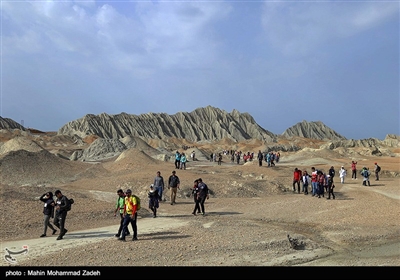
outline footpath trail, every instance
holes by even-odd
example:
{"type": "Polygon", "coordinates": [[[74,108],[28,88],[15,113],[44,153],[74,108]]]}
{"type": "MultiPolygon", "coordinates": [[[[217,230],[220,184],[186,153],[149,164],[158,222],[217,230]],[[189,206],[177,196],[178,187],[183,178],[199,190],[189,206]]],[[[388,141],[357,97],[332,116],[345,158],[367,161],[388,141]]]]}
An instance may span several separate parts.
{"type": "MultiPolygon", "coordinates": [[[[110,238],[115,238],[115,234],[118,228],[119,224],[92,229],[77,231],[70,231],[64,236],[63,240],[56,240],[58,235],[43,237],[45,238],[39,238],[24,240],[11,241],[1,242],[2,261],[0,266],[18,265],[18,262],[28,258],[34,258],[69,248],[77,248],[94,244],[110,238]]],[[[172,217],[165,217],[162,219],[139,219],[137,223],[140,223],[140,233],[147,233],[156,232],[162,230],[171,229],[183,226],[188,222],[172,217]]]]}

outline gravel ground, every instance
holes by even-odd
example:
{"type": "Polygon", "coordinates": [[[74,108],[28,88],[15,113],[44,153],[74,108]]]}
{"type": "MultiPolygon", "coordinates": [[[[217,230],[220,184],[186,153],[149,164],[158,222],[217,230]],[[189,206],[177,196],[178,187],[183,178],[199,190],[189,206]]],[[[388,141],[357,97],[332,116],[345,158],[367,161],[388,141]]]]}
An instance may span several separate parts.
{"type": "MultiPolygon", "coordinates": [[[[336,200],[329,200],[291,192],[291,181],[294,167],[310,170],[313,165],[326,170],[332,165],[339,166],[351,162],[348,158],[331,156],[325,152],[321,156],[312,151],[308,158],[303,154],[300,161],[289,155],[273,168],[259,167],[256,161],[241,165],[231,164],[227,160],[221,166],[208,162],[189,162],[187,170],[177,170],[182,182],[176,205],[169,205],[169,192],[165,193],[167,201],[160,204],[158,218],[152,218],[147,207],[146,193],[158,169],[166,180],[171,173],[173,164],[166,162],[155,163],[141,154],[139,162],[134,154],[121,160],[98,163],[71,162],[60,159],[56,161],[52,155],[38,152],[26,153],[16,152],[9,158],[3,157],[1,161],[1,222],[0,235],[2,247],[25,243],[32,248],[28,255],[19,257],[17,265],[3,262],[2,266],[133,266],[348,266],[400,266],[400,249],[399,226],[400,222],[399,187],[400,183],[398,158],[378,158],[384,170],[380,181],[371,181],[371,187],[363,187],[360,180],[351,180],[348,175],[345,185],[336,183],[336,200]],[[67,218],[66,227],[69,231],[63,240],[56,241],[56,236],[41,238],[43,214],[39,196],[47,191],[61,189],[64,194],[75,199],[75,203],[67,218]],[[142,208],[139,213],[138,226],[138,241],[120,242],[114,236],[118,227],[119,219],[113,215],[117,188],[129,188],[142,198],[142,208]],[[211,197],[206,203],[206,216],[193,216],[193,199],[188,196],[193,180],[201,176],[211,189],[211,197]],[[287,236],[294,239],[299,246],[293,247],[287,236]]],[[[366,157],[361,164],[371,166],[376,158],[366,157]]]]}

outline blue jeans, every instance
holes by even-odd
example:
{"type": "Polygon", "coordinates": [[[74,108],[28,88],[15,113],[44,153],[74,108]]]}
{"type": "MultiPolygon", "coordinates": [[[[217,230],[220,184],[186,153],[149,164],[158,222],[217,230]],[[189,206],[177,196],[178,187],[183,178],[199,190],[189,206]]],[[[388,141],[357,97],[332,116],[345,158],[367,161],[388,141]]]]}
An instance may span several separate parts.
{"type": "Polygon", "coordinates": [[[122,232],[121,239],[125,239],[125,236],[127,232],[129,224],[131,224],[133,232],[133,238],[137,238],[137,222],[136,224],[137,218],[137,211],[133,216],[130,214],[126,214],[124,217],[123,228],[122,232]]]}
{"type": "Polygon", "coordinates": [[[312,182],[312,195],[317,195],[318,193],[318,182],[312,182]]]}
{"type": "Polygon", "coordinates": [[[158,191],[159,197],[160,202],[162,200],[163,188],[162,186],[159,186],[157,187],[156,188],[157,193],[158,191]]]}

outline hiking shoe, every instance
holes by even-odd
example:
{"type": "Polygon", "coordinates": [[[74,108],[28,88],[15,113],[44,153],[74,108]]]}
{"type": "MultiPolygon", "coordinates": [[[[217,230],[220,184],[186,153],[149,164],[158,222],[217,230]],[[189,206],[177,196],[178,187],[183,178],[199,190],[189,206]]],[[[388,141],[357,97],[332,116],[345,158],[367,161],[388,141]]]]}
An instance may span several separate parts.
{"type": "Polygon", "coordinates": [[[126,242],[126,239],[124,238],[118,238],[119,242],[120,241],[126,242]]]}
{"type": "Polygon", "coordinates": [[[115,237],[119,237],[120,235],[119,234],[115,234],[115,237]]]}
{"type": "Polygon", "coordinates": [[[46,234],[43,234],[39,237],[46,237],[46,234]]]}
{"type": "Polygon", "coordinates": [[[66,229],[64,229],[61,235],[62,236],[63,236],[69,231],[66,229]]]}
{"type": "Polygon", "coordinates": [[[52,236],[53,234],[54,236],[57,231],[55,228],[52,233],[52,236]]]}
{"type": "Polygon", "coordinates": [[[138,240],[138,238],[137,237],[133,237],[132,240],[133,241],[138,240]]]}
{"type": "Polygon", "coordinates": [[[130,232],[128,232],[125,234],[126,236],[130,235],[130,232]]]}
{"type": "Polygon", "coordinates": [[[203,212],[200,214],[204,216],[206,214],[203,212]]]}
{"type": "Polygon", "coordinates": [[[194,212],[191,213],[196,216],[196,213],[194,212]]]}
{"type": "Polygon", "coordinates": [[[56,240],[62,240],[64,238],[62,236],[58,236],[56,240]]]}

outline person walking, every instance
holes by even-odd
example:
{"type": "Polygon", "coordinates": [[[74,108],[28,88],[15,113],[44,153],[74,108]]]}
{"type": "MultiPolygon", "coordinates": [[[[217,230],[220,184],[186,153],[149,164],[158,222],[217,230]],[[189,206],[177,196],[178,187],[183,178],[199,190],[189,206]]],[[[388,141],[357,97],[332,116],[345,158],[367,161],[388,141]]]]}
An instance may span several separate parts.
{"type": "Polygon", "coordinates": [[[324,196],[324,187],[326,184],[326,173],[325,175],[321,170],[317,171],[317,175],[318,189],[318,198],[320,198],[322,194],[323,198],[324,196]]]}
{"type": "Polygon", "coordinates": [[[331,165],[331,167],[328,172],[328,175],[330,175],[330,177],[332,180],[332,182],[336,174],[336,172],[333,165],[332,167],[331,165]]]}
{"type": "Polygon", "coordinates": [[[40,201],[44,202],[43,215],[44,213],[44,233],[39,237],[46,237],[48,226],[52,231],[53,229],[52,235],[54,235],[57,231],[50,222],[50,218],[54,218],[54,211],[55,203],[53,197],[53,193],[51,192],[47,192],[40,197],[40,201]]]}
{"type": "Polygon", "coordinates": [[[328,195],[327,199],[331,199],[330,198],[332,194],[332,198],[335,199],[335,196],[333,190],[335,187],[333,180],[333,178],[328,174],[327,176],[328,180],[327,185],[328,191],[328,195]]]}
{"type": "Polygon", "coordinates": [[[262,166],[262,162],[264,158],[264,156],[262,152],[261,151],[260,149],[258,152],[257,158],[259,163],[259,167],[261,167],[262,166]]]}
{"type": "Polygon", "coordinates": [[[343,165],[342,167],[341,165],[341,169],[339,171],[339,176],[342,184],[344,184],[345,178],[347,174],[346,168],[345,170],[343,165]]]}
{"type": "MultiPolygon", "coordinates": [[[[125,195],[122,189],[117,190],[117,192],[118,196],[115,207],[114,216],[116,216],[117,212],[119,212],[120,218],[120,225],[117,234],[115,234],[115,237],[120,237],[123,227],[124,219],[123,214],[125,202],[125,195]]],[[[130,235],[129,229],[127,228],[125,235],[130,235]]]]}
{"type": "Polygon", "coordinates": [[[357,163],[356,161],[352,161],[351,165],[352,175],[352,179],[357,179],[357,169],[356,167],[357,163]]]}
{"type": "Polygon", "coordinates": [[[303,188],[302,192],[303,191],[305,195],[308,195],[308,186],[311,185],[311,179],[307,171],[305,171],[307,170],[303,171],[302,180],[303,188]]]}
{"type": "Polygon", "coordinates": [[[156,218],[157,210],[158,207],[159,209],[159,195],[155,188],[154,187],[152,183],[150,186],[150,189],[148,193],[149,203],[149,208],[153,213],[153,218],[156,218]]]}
{"type": "Polygon", "coordinates": [[[296,167],[294,170],[293,177],[293,192],[297,191],[296,190],[295,184],[296,185],[297,183],[298,193],[300,193],[300,183],[302,175],[302,171],[300,170],[296,167]]]}
{"type": "Polygon", "coordinates": [[[60,229],[60,232],[58,238],[57,236],[57,240],[61,240],[67,232],[68,231],[65,227],[65,223],[67,215],[67,207],[69,206],[69,202],[66,196],[64,196],[60,190],[56,190],[55,193],[57,199],[55,203],[56,207],[55,208],[56,211],[54,219],[54,225],[60,229]]]}
{"type": "Polygon", "coordinates": [[[176,204],[176,199],[177,189],[179,189],[180,183],[179,177],[176,174],[176,170],[172,171],[172,175],[169,176],[168,183],[168,189],[170,189],[170,203],[171,205],[176,204]]]}
{"type": "Polygon", "coordinates": [[[374,164],[374,166],[375,180],[378,181],[379,179],[379,174],[381,170],[381,168],[377,163],[376,161],[374,164]]]}
{"type": "Polygon", "coordinates": [[[123,215],[124,219],[122,233],[121,237],[117,240],[124,241],[126,241],[125,237],[128,229],[129,224],[131,224],[133,232],[132,242],[133,241],[138,240],[137,235],[137,201],[136,199],[133,195],[132,197],[132,193],[131,189],[127,189],[126,192],[123,215]]]}
{"type": "Polygon", "coordinates": [[[186,170],[186,166],[187,158],[185,154],[186,153],[182,153],[181,155],[180,162],[180,169],[186,170]]]}
{"type": "Polygon", "coordinates": [[[220,152],[218,155],[218,165],[222,165],[222,155],[220,152]]]}
{"type": "Polygon", "coordinates": [[[363,175],[363,180],[362,184],[363,186],[367,186],[368,183],[368,186],[370,186],[370,182],[369,177],[371,173],[370,172],[367,167],[363,167],[362,171],[361,172],[362,177],[363,175]]]}
{"type": "Polygon", "coordinates": [[[196,215],[196,210],[198,214],[201,213],[200,206],[200,200],[197,195],[199,191],[198,183],[198,179],[197,178],[194,182],[194,185],[192,189],[192,192],[194,199],[195,206],[193,211],[192,214],[195,215],[196,215]]]}
{"type": "Polygon", "coordinates": [[[203,182],[201,178],[199,178],[198,181],[198,187],[197,198],[199,201],[200,206],[202,215],[205,215],[205,208],[204,204],[206,199],[209,199],[209,190],[207,185],[203,182]]]}
{"type": "Polygon", "coordinates": [[[178,169],[180,168],[180,164],[181,160],[180,162],[181,158],[181,153],[180,155],[179,151],[176,151],[175,156],[175,168],[178,169]]]}
{"type": "Polygon", "coordinates": [[[159,200],[161,203],[162,199],[162,196],[165,188],[163,176],[162,178],[161,173],[160,171],[157,171],[156,176],[154,180],[153,185],[155,189],[158,193],[159,200]]]}
{"type": "Polygon", "coordinates": [[[312,193],[312,196],[316,196],[318,193],[318,176],[317,171],[314,166],[313,168],[312,166],[311,171],[312,171],[311,176],[312,193]]]}

